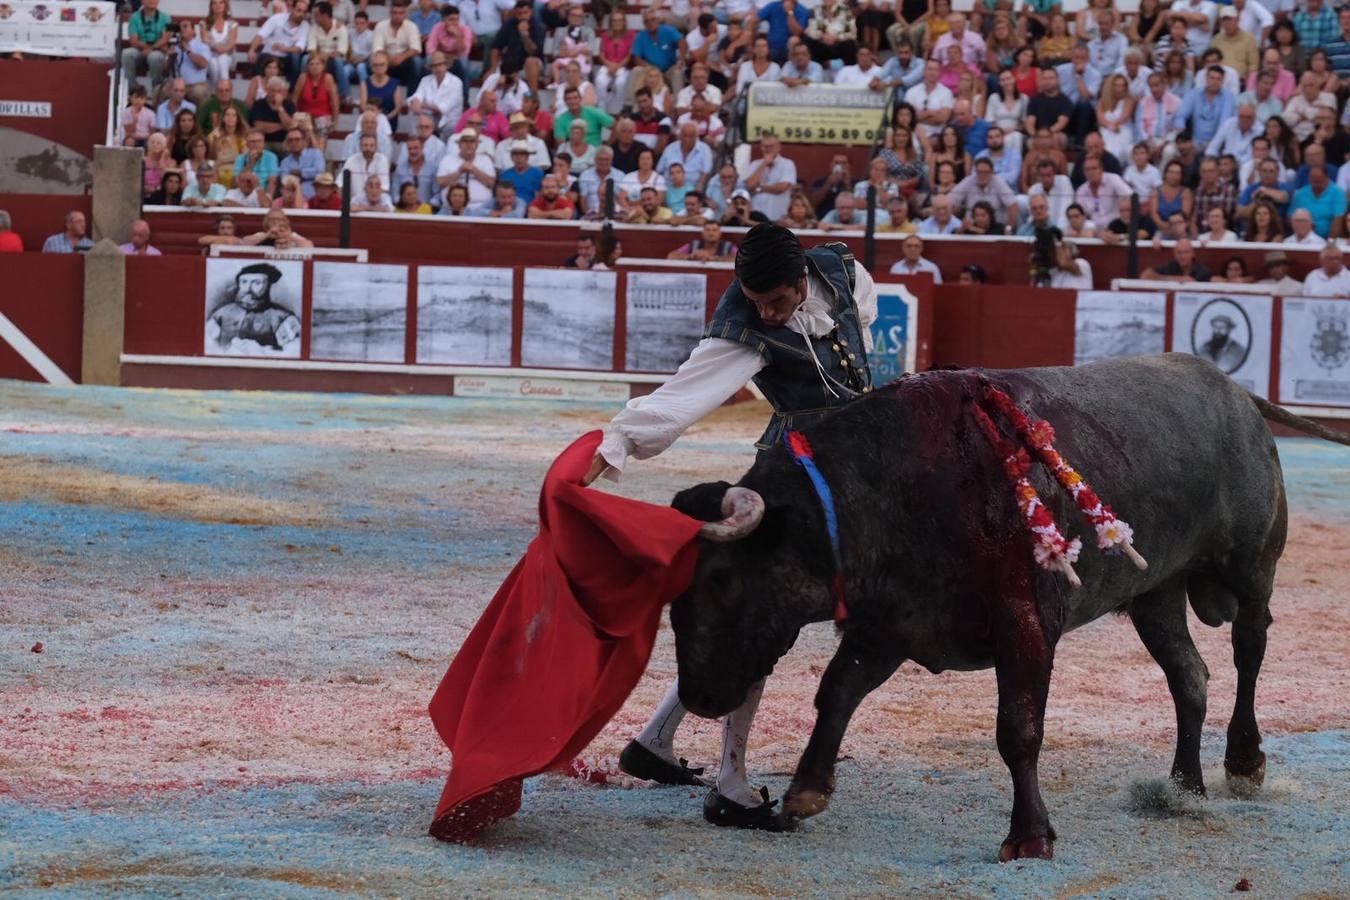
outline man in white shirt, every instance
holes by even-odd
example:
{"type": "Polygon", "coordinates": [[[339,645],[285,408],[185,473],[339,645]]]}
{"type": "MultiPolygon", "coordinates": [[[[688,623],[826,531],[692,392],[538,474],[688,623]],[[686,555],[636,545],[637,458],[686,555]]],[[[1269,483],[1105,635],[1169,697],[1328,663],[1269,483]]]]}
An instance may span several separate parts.
{"type": "Polygon", "coordinates": [[[1036,175],[1036,182],[1028,189],[1027,197],[1039,195],[1045,196],[1049,203],[1051,221],[1057,226],[1064,227],[1066,213],[1069,206],[1075,202],[1075,192],[1069,177],[1058,173],[1053,161],[1045,160],[1038,164],[1036,175]]]}
{"type": "MultiPolygon", "coordinates": [[[[446,152],[446,145],[436,133],[435,124],[430,116],[422,115],[415,120],[415,135],[421,139],[424,157],[433,172],[437,169],[442,158],[446,152]]],[[[400,165],[407,159],[406,146],[406,141],[404,146],[400,148],[394,161],[396,167],[400,165]]]]}
{"type": "Polygon", "coordinates": [[[1182,18],[1187,24],[1187,40],[1191,47],[1207,47],[1213,34],[1218,10],[1217,5],[1209,0],[1178,0],[1169,8],[1168,12],[1172,18],[1182,18]]]}
{"type": "Polygon", "coordinates": [[[293,84],[301,72],[301,58],[308,46],[310,26],[307,18],[309,7],[309,0],[296,0],[289,11],[277,13],[266,20],[253,39],[248,52],[248,60],[261,71],[268,57],[277,58],[288,80],[293,84]]]}
{"type": "Polygon", "coordinates": [[[775,222],[787,214],[791,199],[790,191],[797,181],[797,171],[794,163],[781,155],[781,141],[776,137],[764,137],[760,142],[762,157],[749,165],[743,184],[752,196],[752,209],[761,213],[771,222],[775,222]]]}
{"type": "Polygon", "coordinates": [[[696,95],[700,96],[715,110],[722,106],[723,96],[721,89],[709,82],[709,69],[705,63],[696,63],[691,68],[690,79],[689,83],[677,93],[675,103],[677,117],[688,111],[692,108],[692,100],[696,95]]]}
{"type": "Polygon", "coordinates": [[[492,157],[480,151],[480,137],[474,128],[466,128],[456,136],[456,149],[445,153],[437,169],[437,183],[442,192],[442,206],[446,205],[444,191],[454,184],[463,184],[469,191],[469,206],[478,206],[492,199],[497,170],[492,157]]]}
{"type": "Polygon", "coordinates": [[[961,225],[961,220],[954,215],[954,209],[952,198],[948,195],[938,195],[932,198],[930,216],[919,223],[917,231],[921,235],[947,235],[956,233],[961,225]]]}
{"type": "Polygon", "coordinates": [[[1141,99],[1149,93],[1149,76],[1153,73],[1152,69],[1144,65],[1144,55],[1138,48],[1130,48],[1124,53],[1124,63],[1110,74],[1115,75],[1124,75],[1128,82],[1131,96],[1137,100],[1141,99]]]}
{"type": "MultiPolygon", "coordinates": [[[[1254,36],[1259,47],[1266,47],[1268,30],[1274,25],[1274,15],[1270,9],[1259,0],[1255,3],[1250,0],[1234,0],[1233,7],[1238,13],[1238,19],[1239,29],[1254,36]]],[[[1285,0],[1271,0],[1271,2],[1285,2],[1285,0]]],[[[1291,1],[1289,5],[1291,10],[1293,5],[1291,1]]]]}
{"type": "Polygon", "coordinates": [[[931,59],[925,63],[923,80],[906,91],[903,99],[917,111],[919,123],[929,137],[935,137],[950,120],[954,103],[954,96],[946,86],[940,83],[941,67],[937,60],[931,59]]]}
{"type": "MultiPolygon", "coordinates": [[[[817,406],[836,408],[871,389],[867,353],[872,347],[870,327],[877,317],[877,295],[872,276],[839,244],[826,244],[804,252],[798,239],[782,226],[759,224],[747,234],[736,258],[736,279],[720,301],[709,326],[710,335],[700,342],[677,372],[653,393],[631,400],[605,430],[605,437],[583,482],[588,484],[602,475],[617,481],[630,456],[645,460],[664,451],[688,428],[716,409],[751,379],[779,403],[811,397],[817,406]],[[761,354],[767,334],[777,342],[771,359],[761,354]],[[855,312],[857,325],[839,313],[855,312]]],[[[763,688],[763,681],[752,687],[745,704],[725,719],[722,762],[714,789],[705,802],[705,819],[720,825],[772,828],[775,812],[746,776],[745,743],[763,688]]],[[[698,773],[676,760],[672,740],[685,715],[676,684],[672,686],[645,728],[624,750],[619,763],[629,775],[673,784],[700,784],[698,773]]],[[[778,408],[758,446],[764,450],[778,443],[789,413],[800,407],[778,408]]],[[[793,417],[792,427],[800,427],[819,417],[800,413],[793,417]]]]}
{"type": "Polygon", "coordinates": [[[343,155],[344,159],[360,152],[360,138],[368,133],[376,137],[378,151],[388,158],[392,158],[392,132],[387,118],[376,109],[369,108],[363,111],[357,122],[357,128],[343,140],[343,155]]]}
{"type": "Polygon", "coordinates": [[[1314,230],[1314,222],[1311,212],[1303,208],[1293,210],[1289,217],[1291,233],[1283,238],[1282,244],[1314,249],[1324,247],[1327,241],[1314,230]]]}
{"type": "Polygon", "coordinates": [[[877,65],[871,51],[867,46],[858,47],[857,56],[858,62],[854,65],[843,66],[835,75],[834,80],[835,85],[854,86],[869,86],[874,90],[881,91],[884,87],[883,70],[881,66],[877,65]]]}
{"type": "Polygon", "coordinates": [[[1092,272],[1089,262],[1080,258],[1077,246],[1071,242],[1061,242],[1056,245],[1056,254],[1055,265],[1051,272],[1050,287],[1059,289],[1092,290],[1094,286],[1092,272]]]}
{"type": "Polygon", "coordinates": [[[804,42],[798,42],[789,52],[789,61],[780,70],[780,81],[790,87],[800,87],[812,84],[822,83],[826,80],[821,64],[811,59],[810,50],[804,42]]]}
{"type": "Polygon", "coordinates": [[[1316,73],[1306,70],[1300,80],[1299,91],[1289,98],[1282,114],[1284,121],[1293,131],[1299,142],[1304,141],[1313,134],[1316,126],[1315,122],[1319,109],[1325,108],[1336,111],[1336,101],[1334,93],[1320,91],[1316,73]]]}
{"type": "Polygon", "coordinates": [[[412,90],[419,84],[422,73],[422,43],[420,31],[415,24],[408,19],[409,0],[390,0],[388,19],[378,23],[374,28],[373,52],[385,52],[389,59],[389,74],[400,82],[406,90],[412,90]]]}
{"type": "Polygon", "coordinates": [[[890,268],[889,274],[902,276],[926,273],[931,275],[935,284],[942,284],[943,280],[941,272],[935,264],[923,257],[924,244],[921,238],[916,235],[909,235],[902,243],[902,258],[890,268]]]}
{"type": "Polygon", "coordinates": [[[1305,278],[1301,294],[1307,297],[1328,297],[1341,298],[1350,297],[1350,270],[1344,268],[1342,250],[1336,244],[1331,243],[1322,248],[1320,257],[1321,267],[1312,271],[1305,278]]]}
{"type": "Polygon", "coordinates": [[[1252,141],[1264,132],[1264,126],[1257,121],[1255,106],[1248,104],[1240,104],[1234,117],[1224,121],[1206,149],[1206,155],[1216,157],[1232,155],[1241,163],[1250,159],[1252,152],[1252,141]]]}
{"type": "Polygon", "coordinates": [[[1282,251],[1268,251],[1264,256],[1265,270],[1265,276],[1256,283],[1270,286],[1271,293],[1278,296],[1298,296],[1302,294],[1303,284],[1289,275],[1290,261],[1289,256],[1282,251]]]}
{"type": "Polygon", "coordinates": [[[547,146],[544,141],[530,132],[530,120],[521,112],[515,112],[509,117],[510,133],[509,139],[501,141],[494,150],[493,161],[499,172],[513,167],[512,146],[519,142],[524,142],[529,148],[528,165],[546,170],[551,169],[551,159],[547,146]]]}
{"type": "Polygon", "coordinates": [[[360,137],[360,150],[345,161],[342,171],[351,173],[351,193],[353,197],[363,196],[366,180],[372,176],[379,176],[381,185],[389,183],[390,165],[388,158],[378,151],[378,143],[374,135],[365,134],[360,137]]]}
{"type": "Polygon", "coordinates": [[[464,91],[463,82],[449,71],[449,61],[445,54],[438,51],[431,56],[431,74],[422,78],[416,90],[409,99],[410,111],[415,115],[428,115],[434,118],[439,126],[449,122],[448,127],[452,127],[462,115],[464,91]]]}

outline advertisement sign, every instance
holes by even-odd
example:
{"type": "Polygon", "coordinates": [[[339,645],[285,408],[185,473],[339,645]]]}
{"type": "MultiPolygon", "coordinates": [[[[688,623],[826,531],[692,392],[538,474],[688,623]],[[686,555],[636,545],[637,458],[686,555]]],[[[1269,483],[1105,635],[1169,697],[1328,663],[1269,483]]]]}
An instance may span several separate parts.
{"type": "Polygon", "coordinates": [[[748,139],[754,141],[766,136],[778,136],[783,142],[855,145],[872,143],[883,129],[888,91],[873,91],[867,87],[824,85],[787,86],[779,82],[760,81],[750,86],[747,119],[748,139]]]}
{"type": "Polygon", "coordinates": [[[918,299],[904,286],[877,283],[878,315],[870,328],[874,346],[868,357],[872,372],[874,386],[879,387],[916,368],[918,321],[918,299]]]}
{"type": "Polygon", "coordinates": [[[1268,296],[1177,293],[1174,298],[1172,351],[1190,353],[1212,362],[1246,390],[1267,399],[1269,391],[1271,356],[1271,329],[1273,317],[1273,298],[1268,296]]]}
{"type": "Polygon", "coordinates": [[[631,398],[628,383],[506,376],[459,376],[454,379],[454,395],[459,397],[604,402],[626,403],[631,398]]]}
{"type": "Polygon", "coordinates": [[[1079,365],[1102,359],[1160,354],[1165,351],[1166,295],[1161,293],[1079,291],[1076,299],[1074,364],[1079,365]]]}
{"type": "Polygon", "coordinates": [[[1279,402],[1283,404],[1350,407],[1350,300],[1284,299],[1283,305],[1280,359],[1279,402]]]}
{"type": "Polygon", "coordinates": [[[78,0],[74,2],[35,2],[31,0],[0,0],[0,53],[21,53],[52,56],[110,58],[114,55],[117,25],[115,3],[96,0],[78,0]]]}

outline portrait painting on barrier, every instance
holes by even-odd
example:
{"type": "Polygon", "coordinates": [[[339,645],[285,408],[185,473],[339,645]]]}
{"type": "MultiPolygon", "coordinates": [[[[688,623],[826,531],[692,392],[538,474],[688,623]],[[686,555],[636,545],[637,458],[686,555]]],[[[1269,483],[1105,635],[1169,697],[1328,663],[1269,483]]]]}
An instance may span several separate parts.
{"type": "Polygon", "coordinates": [[[675,372],[701,338],[707,315],[706,275],[698,273],[671,273],[633,272],[628,275],[626,291],[627,314],[625,354],[625,367],[628,371],[675,372]]]}
{"type": "Polygon", "coordinates": [[[1270,296],[1177,293],[1174,299],[1171,351],[1191,353],[1212,362],[1245,389],[1264,398],[1269,394],[1271,351],[1271,327],[1274,303],[1270,296]]]}
{"type": "Polygon", "coordinates": [[[417,362],[421,364],[444,364],[506,366],[511,364],[513,286],[514,271],[509,268],[481,268],[434,266],[420,266],[417,275],[417,362]]]}
{"type": "Polygon", "coordinates": [[[1079,365],[1102,359],[1159,354],[1165,352],[1166,297],[1163,293],[1079,291],[1076,298],[1074,364],[1079,365]]]}
{"type": "Polygon", "coordinates": [[[315,262],[313,269],[311,336],[310,358],[370,362],[403,363],[406,356],[408,266],[337,262],[315,262]]]}
{"type": "Polygon", "coordinates": [[[297,359],[301,356],[302,312],[304,264],[299,261],[212,258],[207,260],[205,279],[205,315],[204,354],[210,356],[272,357],[297,359]]]}
{"type": "Polygon", "coordinates": [[[614,362],[616,272],[609,271],[551,269],[527,269],[525,273],[522,365],[527,367],[611,370],[614,362]]]}
{"type": "Polygon", "coordinates": [[[1282,301],[1279,402],[1286,404],[1350,407],[1350,300],[1287,298],[1282,301]]]}

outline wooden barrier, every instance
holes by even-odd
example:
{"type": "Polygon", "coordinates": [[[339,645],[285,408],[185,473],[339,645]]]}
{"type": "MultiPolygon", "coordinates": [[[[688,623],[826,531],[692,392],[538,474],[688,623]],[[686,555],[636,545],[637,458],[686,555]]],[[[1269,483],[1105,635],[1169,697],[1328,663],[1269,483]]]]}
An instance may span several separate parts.
{"type": "Polygon", "coordinates": [[[4,279],[0,292],[0,313],[8,324],[0,323],[0,378],[45,381],[62,380],[52,372],[43,373],[43,359],[49,360],[67,379],[78,380],[81,373],[83,315],[83,255],[26,254],[0,256],[0,276],[4,279]],[[28,342],[41,356],[34,356],[28,342]]]}

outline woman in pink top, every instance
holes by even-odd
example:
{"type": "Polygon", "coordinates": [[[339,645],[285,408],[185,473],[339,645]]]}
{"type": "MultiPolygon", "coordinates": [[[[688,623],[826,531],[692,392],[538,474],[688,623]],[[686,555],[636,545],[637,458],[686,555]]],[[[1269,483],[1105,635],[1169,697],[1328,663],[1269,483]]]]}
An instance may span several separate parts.
{"type": "Polygon", "coordinates": [[[615,115],[623,108],[632,60],[632,48],[636,35],[627,28],[626,14],[621,7],[610,14],[610,29],[600,35],[599,65],[596,69],[594,81],[602,108],[615,115]]]}

